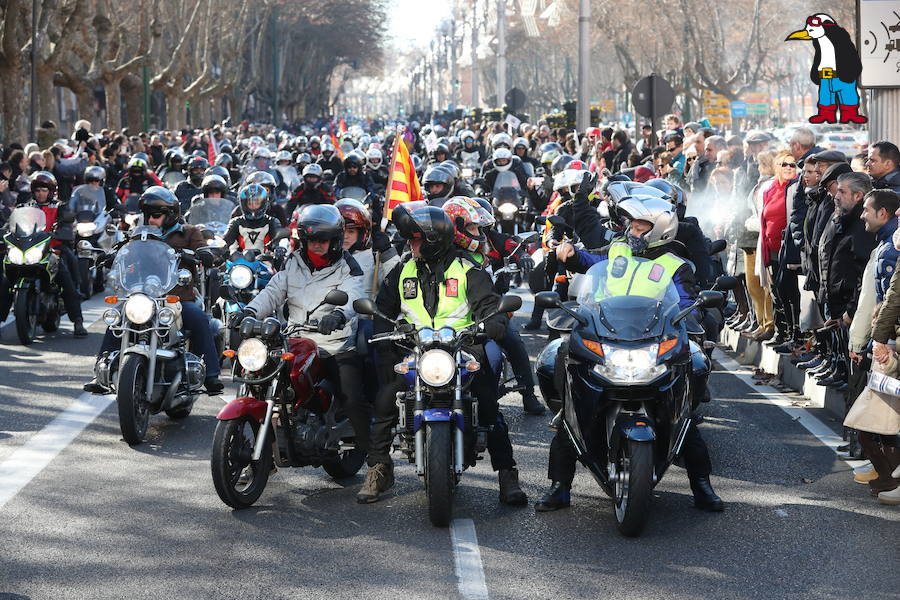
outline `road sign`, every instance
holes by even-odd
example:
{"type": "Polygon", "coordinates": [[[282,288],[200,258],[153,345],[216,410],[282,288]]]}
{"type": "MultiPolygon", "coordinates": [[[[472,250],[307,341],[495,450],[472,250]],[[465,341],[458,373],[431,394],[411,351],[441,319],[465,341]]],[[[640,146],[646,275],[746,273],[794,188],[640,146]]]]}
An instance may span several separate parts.
{"type": "Polygon", "coordinates": [[[632,91],[632,103],[637,113],[647,117],[660,117],[671,110],[675,97],[675,91],[667,81],[659,75],[652,74],[637,82],[632,91]]]}
{"type": "Polygon", "coordinates": [[[625,123],[631,123],[633,120],[633,114],[630,112],[624,112],[621,116],[621,120],[625,123]]]}
{"type": "Polygon", "coordinates": [[[736,118],[747,117],[747,104],[744,102],[731,102],[731,116],[736,118]]]}
{"type": "Polygon", "coordinates": [[[857,46],[862,64],[862,71],[859,81],[860,85],[866,87],[895,88],[900,87],[900,0],[857,0],[857,46]]]}
{"type": "Polygon", "coordinates": [[[505,98],[505,102],[507,109],[511,112],[517,112],[525,106],[526,100],[526,95],[521,89],[514,87],[507,91],[505,98]]]}

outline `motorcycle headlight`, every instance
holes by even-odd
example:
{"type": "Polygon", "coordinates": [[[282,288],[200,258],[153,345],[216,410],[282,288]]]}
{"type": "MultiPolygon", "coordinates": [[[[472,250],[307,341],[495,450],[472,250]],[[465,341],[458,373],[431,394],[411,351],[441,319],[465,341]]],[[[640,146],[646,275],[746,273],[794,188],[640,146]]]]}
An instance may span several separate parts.
{"type": "Polygon", "coordinates": [[[605,357],[605,363],[594,365],[593,372],[612,382],[629,384],[646,383],[652,381],[666,372],[667,368],[666,364],[657,364],[658,348],[657,344],[639,348],[624,348],[603,344],[603,350],[605,357]]]}
{"type": "Polygon", "coordinates": [[[24,263],[30,265],[39,263],[44,257],[46,246],[46,242],[25,250],[24,257],[24,263]]]}
{"type": "Polygon", "coordinates": [[[229,272],[229,281],[232,286],[238,289],[244,289],[250,286],[253,282],[253,274],[249,267],[242,265],[235,265],[229,272]]]}
{"type": "Polygon", "coordinates": [[[418,372],[423,382],[432,387],[441,387],[448,384],[454,377],[456,370],[456,361],[448,352],[438,349],[426,351],[420,358],[417,367],[418,372]]]}
{"type": "Polygon", "coordinates": [[[474,170],[471,168],[466,167],[462,169],[462,177],[467,178],[473,177],[474,175],[474,170]]]}
{"type": "Polygon", "coordinates": [[[127,299],[124,306],[124,312],[127,319],[132,323],[139,325],[147,323],[152,318],[155,308],[155,302],[147,296],[142,294],[136,294],[127,299]]]}
{"type": "Polygon", "coordinates": [[[121,315],[119,311],[115,309],[107,309],[103,314],[103,319],[104,323],[108,326],[113,326],[118,324],[121,317],[121,315]]]}
{"type": "Polygon", "coordinates": [[[237,354],[238,360],[241,365],[246,371],[253,372],[262,369],[266,362],[268,354],[268,350],[265,344],[257,338],[252,338],[243,341],[239,346],[237,354]]]}
{"type": "Polygon", "coordinates": [[[171,308],[166,307],[161,309],[158,316],[158,320],[161,325],[167,326],[172,324],[175,320],[176,314],[171,308]]]}
{"type": "Polygon", "coordinates": [[[505,203],[498,206],[498,211],[502,214],[506,215],[510,215],[517,212],[518,208],[515,204],[509,203],[505,203]]]}
{"type": "Polygon", "coordinates": [[[93,235],[96,229],[96,224],[93,222],[82,222],[75,225],[75,229],[79,236],[84,237],[89,237],[93,235]]]}
{"type": "Polygon", "coordinates": [[[23,252],[18,248],[14,246],[9,246],[8,249],[7,257],[10,263],[18,265],[21,265],[25,264],[25,256],[23,252]]]}

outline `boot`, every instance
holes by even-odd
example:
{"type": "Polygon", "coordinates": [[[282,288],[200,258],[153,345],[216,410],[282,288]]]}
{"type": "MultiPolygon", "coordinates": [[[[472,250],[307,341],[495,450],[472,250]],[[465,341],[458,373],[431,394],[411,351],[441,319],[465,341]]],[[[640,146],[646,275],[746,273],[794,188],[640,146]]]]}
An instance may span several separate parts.
{"type": "Polygon", "coordinates": [[[855,471],[854,474],[854,482],[861,484],[865,484],[877,478],[878,474],[874,467],[870,466],[867,470],[855,471]]]}
{"type": "Polygon", "coordinates": [[[900,506],[900,487],[893,490],[879,493],[878,498],[879,502],[883,504],[895,506],[900,506]]]}
{"type": "Polygon", "coordinates": [[[207,376],[204,381],[204,385],[208,395],[216,395],[220,394],[224,389],[224,384],[220,380],[218,376],[207,376]]]}
{"type": "Polygon", "coordinates": [[[111,390],[100,383],[99,382],[96,377],[89,382],[83,385],[83,391],[93,394],[102,395],[107,394],[111,392],[111,390]]]}
{"type": "Polygon", "coordinates": [[[357,503],[372,503],[376,502],[380,499],[380,495],[392,487],[394,483],[393,463],[378,463],[369,467],[367,472],[365,481],[357,495],[357,503]]]}
{"type": "Polygon", "coordinates": [[[569,507],[571,502],[570,486],[562,483],[563,482],[553,481],[550,489],[534,507],[537,512],[549,512],[569,507]]]}
{"type": "Polygon", "coordinates": [[[518,479],[518,470],[514,468],[509,469],[500,469],[498,472],[500,502],[509,505],[525,505],[528,501],[526,494],[521,490],[518,479]]]}
{"type": "Polygon", "coordinates": [[[753,339],[758,335],[762,335],[766,331],[761,326],[751,330],[744,330],[741,334],[741,336],[746,338],[753,339]]]}
{"type": "Polygon", "coordinates": [[[867,117],[858,114],[858,105],[839,105],[841,114],[840,119],[840,123],[855,123],[862,124],[868,121],[867,117]]]}
{"type": "Polygon", "coordinates": [[[751,339],[758,342],[765,342],[771,339],[775,336],[775,330],[761,330],[763,331],[754,334],[751,339]]]}
{"type": "Polygon", "coordinates": [[[543,415],[545,411],[543,404],[537,399],[533,391],[527,390],[523,394],[523,406],[526,414],[538,416],[543,415]]]}
{"type": "Polygon", "coordinates": [[[724,508],[724,502],[715,494],[708,476],[692,475],[689,473],[690,484],[694,499],[694,506],[699,509],[709,512],[722,512],[724,508]]]}
{"type": "Polygon", "coordinates": [[[824,105],[818,104],[818,114],[809,117],[808,121],[813,124],[826,123],[837,123],[837,104],[829,105],[824,105]]]}
{"type": "Polygon", "coordinates": [[[86,329],[84,328],[82,320],[78,320],[73,323],[74,329],[74,338],[82,338],[87,337],[88,333],[86,329]]]}

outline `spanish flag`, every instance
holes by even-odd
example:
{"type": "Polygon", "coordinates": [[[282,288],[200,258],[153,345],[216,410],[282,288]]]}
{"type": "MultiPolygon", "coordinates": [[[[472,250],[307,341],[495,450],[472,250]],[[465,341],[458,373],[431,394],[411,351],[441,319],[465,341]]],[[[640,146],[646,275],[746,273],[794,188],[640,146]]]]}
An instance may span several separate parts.
{"type": "Polygon", "coordinates": [[[399,132],[395,137],[392,152],[392,160],[387,187],[387,197],[385,203],[385,218],[390,219],[394,207],[403,202],[424,200],[422,192],[416,171],[405,143],[402,142],[402,136],[399,132]]]}

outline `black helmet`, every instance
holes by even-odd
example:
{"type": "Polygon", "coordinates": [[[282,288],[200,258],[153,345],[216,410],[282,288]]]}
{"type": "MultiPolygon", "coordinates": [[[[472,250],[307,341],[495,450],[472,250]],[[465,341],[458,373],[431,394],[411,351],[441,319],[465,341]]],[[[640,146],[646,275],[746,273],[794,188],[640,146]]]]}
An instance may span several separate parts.
{"type": "Polygon", "coordinates": [[[146,160],[137,155],[131,157],[127,164],[128,173],[133,177],[142,176],[146,175],[148,164],[146,160]]]}
{"type": "Polygon", "coordinates": [[[162,228],[164,231],[172,227],[177,224],[180,217],[181,211],[180,203],[176,196],[167,188],[162,186],[150,186],[141,196],[139,202],[139,207],[145,218],[145,223],[148,223],[148,217],[153,215],[164,214],[166,215],[162,228]]]}
{"type": "Polygon", "coordinates": [[[232,167],[234,161],[231,155],[226,153],[221,153],[215,158],[214,165],[223,167],[227,169],[232,167]]]}
{"type": "Polygon", "coordinates": [[[197,187],[201,185],[204,173],[210,166],[207,159],[199,156],[192,156],[185,166],[186,174],[193,185],[197,187]]]}
{"type": "Polygon", "coordinates": [[[240,191],[238,195],[241,211],[245,219],[253,221],[265,218],[269,200],[269,194],[266,188],[259,184],[252,183],[243,187],[240,191]]]}
{"type": "Polygon", "coordinates": [[[102,184],[106,176],[106,172],[104,168],[98,165],[94,165],[86,168],[84,172],[84,179],[85,183],[98,182],[102,184]]]}
{"type": "Polygon", "coordinates": [[[50,190],[46,200],[48,203],[54,200],[57,190],[57,181],[54,175],[47,171],[39,171],[30,176],[30,188],[33,193],[36,188],[44,188],[50,190]]]}
{"type": "Polygon", "coordinates": [[[215,165],[208,168],[204,173],[204,177],[211,175],[217,175],[221,177],[229,188],[231,185],[231,177],[228,169],[223,166],[219,165],[215,165]]]}
{"type": "Polygon", "coordinates": [[[424,260],[431,260],[443,255],[451,249],[455,235],[454,225],[449,216],[440,208],[433,206],[420,206],[409,207],[404,204],[399,204],[393,211],[392,219],[396,226],[399,234],[407,240],[418,239],[424,240],[420,252],[424,260]]]}
{"type": "Polygon", "coordinates": [[[343,162],[343,166],[345,170],[351,167],[356,167],[357,169],[361,169],[363,164],[358,155],[354,153],[350,153],[344,158],[343,162]]]}
{"type": "Polygon", "coordinates": [[[308,241],[329,241],[329,247],[325,256],[331,265],[343,255],[344,220],[338,209],[333,205],[316,205],[308,204],[302,208],[298,217],[297,234],[301,242],[301,256],[310,268],[314,268],[307,254],[307,247],[308,241]]]}
{"type": "Polygon", "coordinates": [[[432,200],[442,198],[448,198],[452,192],[453,188],[453,178],[450,171],[440,166],[432,166],[427,169],[422,179],[422,187],[427,199],[432,200]],[[433,192],[429,191],[429,186],[435,184],[440,184],[442,187],[438,190],[433,192]]]}
{"type": "Polygon", "coordinates": [[[219,192],[224,198],[224,196],[228,190],[227,182],[219,175],[215,174],[206,174],[202,181],[201,188],[204,196],[209,196],[209,192],[219,192]]]}
{"type": "Polygon", "coordinates": [[[442,162],[450,157],[450,152],[448,146],[442,143],[437,144],[432,153],[433,158],[437,159],[440,154],[444,154],[444,158],[439,160],[442,162]]]}
{"type": "Polygon", "coordinates": [[[551,172],[553,176],[554,176],[566,169],[567,165],[575,159],[572,156],[567,154],[562,154],[555,159],[551,164],[551,172]]]}
{"type": "Polygon", "coordinates": [[[164,163],[171,169],[181,170],[184,161],[184,157],[180,150],[176,148],[170,148],[164,152],[164,163]]]}
{"type": "Polygon", "coordinates": [[[274,197],[276,187],[278,186],[274,176],[270,173],[266,171],[255,171],[248,176],[245,182],[245,185],[256,184],[260,185],[266,188],[269,193],[270,197],[274,197]]]}

